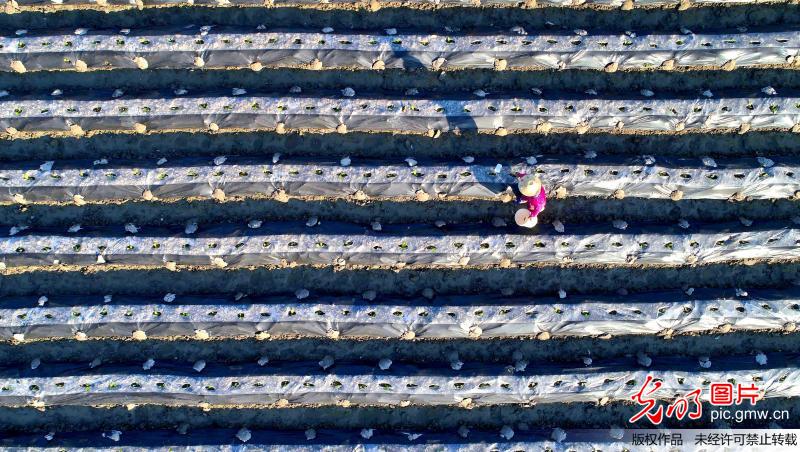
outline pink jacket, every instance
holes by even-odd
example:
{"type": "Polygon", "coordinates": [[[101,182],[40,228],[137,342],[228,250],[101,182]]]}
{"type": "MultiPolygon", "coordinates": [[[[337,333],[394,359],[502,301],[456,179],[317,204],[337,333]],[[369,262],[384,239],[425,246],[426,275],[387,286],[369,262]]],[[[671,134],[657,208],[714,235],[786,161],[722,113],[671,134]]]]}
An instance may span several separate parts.
{"type": "Polygon", "coordinates": [[[546,192],[543,185],[539,194],[533,197],[529,197],[522,195],[522,202],[527,202],[528,206],[528,210],[531,212],[531,216],[535,217],[545,209],[547,197],[546,192]]]}

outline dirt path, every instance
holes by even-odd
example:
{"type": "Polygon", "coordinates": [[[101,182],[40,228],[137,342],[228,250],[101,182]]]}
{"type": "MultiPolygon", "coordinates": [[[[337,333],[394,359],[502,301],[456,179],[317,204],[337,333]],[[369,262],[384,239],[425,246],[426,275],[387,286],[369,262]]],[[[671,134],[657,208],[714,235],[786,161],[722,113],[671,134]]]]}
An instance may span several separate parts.
{"type": "MultiPolygon", "coordinates": [[[[379,218],[382,224],[433,223],[438,220],[457,218],[463,223],[478,222],[491,223],[494,218],[512,218],[517,205],[488,200],[473,200],[468,203],[455,201],[400,202],[388,201],[352,202],[345,200],[309,201],[291,200],[287,203],[271,200],[240,199],[221,203],[211,200],[160,202],[131,201],[116,203],[97,203],[79,207],[74,205],[0,205],[0,218],[8,225],[34,225],[42,227],[68,228],[74,224],[117,225],[133,222],[138,225],[183,225],[193,220],[201,224],[232,223],[245,223],[253,219],[268,221],[306,220],[314,215],[323,221],[341,221],[366,225],[379,218]]],[[[679,202],[631,198],[621,200],[589,198],[568,198],[564,200],[552,200],[540,218],[541,224],[547,224],[557,219],[565,223],[610,222],[619,218],[631,223],[677,223],[681,218],[693,222],[727,221],[741,217],[756,221],[787,219],[800,215],[800,202],[789,200],[762,200],[736,203],[722,200],[687,200],[679,202]]]]}
{"type": "Polygon", "coordinates": [[[87,294],[127,293],[136,295],[175,293],[292,293],[300,287],[311,291],[349,294],[372,290],[382,294],[417,295],[429,287],[439,293],[500,293],[503,289],[512,290],[519,294],[555,294],[560,287],[569,293],[614,293],[622,287],[632,292],[687,287],[780,287],[800,280],[800,263],[774,264],[761,263],[753,265],[716,264],[699,267],[690,266],[652,269],[633,267],[549,267],[521,269],[448,270],[444,269],[405,270],[336,270],[332,268],[301,267],[273,269],[205,270],[201,272],[182,271],[176,273],[166,269],[97,271],[83,271],[36,270],[10,274],[0,278],[0,295],[40,294],[44,293],[87,294]]]}

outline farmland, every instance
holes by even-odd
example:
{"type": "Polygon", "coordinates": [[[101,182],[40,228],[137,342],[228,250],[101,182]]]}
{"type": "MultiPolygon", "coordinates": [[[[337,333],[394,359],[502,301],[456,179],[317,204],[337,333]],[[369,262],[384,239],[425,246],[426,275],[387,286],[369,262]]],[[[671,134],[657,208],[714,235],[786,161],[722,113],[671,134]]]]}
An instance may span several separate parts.
{"type": "Polygon", "coordinates": [[[221,2],[0,0],[0,260],[0,444],[4,448],[220,448],[244,446],[274,450],[365,447],[422,448],[445,444],[460,450],[622,450],[618,429],[651,426],[627,422],[640,408],[630,398],[650,375],[664,382],[662,402],[717,381],[755,383],[761,390],[758,409],[789,412],[788,420],[712,421],[707,412],[697,420],[666,418],[665,427],[797,428],[800,417],[800,77],[800,8],[793,2],[606,1],[590,2],[221,2]],[[533,230],[517,226],[518,174],[538,174],[549,199],[533,230]]]}

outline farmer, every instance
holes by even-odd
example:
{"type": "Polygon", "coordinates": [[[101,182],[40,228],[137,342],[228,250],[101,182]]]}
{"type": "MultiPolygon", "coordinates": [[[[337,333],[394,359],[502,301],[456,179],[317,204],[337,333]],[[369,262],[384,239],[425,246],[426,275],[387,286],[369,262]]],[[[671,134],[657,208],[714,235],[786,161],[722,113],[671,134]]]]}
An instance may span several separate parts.
{"type": "Polygon", "coordinates": [[[515,223],[521,227],[532,228],[538,224],[537,216],[544,210],[546,203],[546,192],[538,176],[534,174],[529,175],[523,174],[518,174],[518,187],[521,194],[521,199],[520,204],[526,203],[528,207],[519,209],[515,214],[515,223]]]}

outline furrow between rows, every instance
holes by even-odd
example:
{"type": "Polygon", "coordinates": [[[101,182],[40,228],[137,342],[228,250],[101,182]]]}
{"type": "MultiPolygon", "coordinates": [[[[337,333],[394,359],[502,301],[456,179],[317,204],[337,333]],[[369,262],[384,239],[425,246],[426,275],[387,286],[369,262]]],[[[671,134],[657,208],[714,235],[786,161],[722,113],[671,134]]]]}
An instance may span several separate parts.
{"type": "Polygon", "coordinates": [[[315,293],[352,294],[374,289],[377,293],[417,297],[427,288],[441,294],[477,294],[514,292],[518,294],[552,295],[562,289],[569,293],[614,293],[621,289],[633,291],[673,290],[677,287],[785,287],[795,283],[800,277],[800,266],[796,260],[789,262],[760,261],[727,261],[717,264],[698,266],[555,265],[518,268],[406,268],[402,269],[369,267],[359,268],[324,266],[257,267],[227,269],[203,267],[201,272],[195,266],[176,272],[163,267],[146,266],[142,267],[100,265],[85,266],[11,267],[6,269],[0,283],[0,289],[4,295],[23,295],[52,293],[79,294],[132,294],[161,297],[166,293],[197,293],[212,294],[222,292],[259,294],[290,293],[303,287],[315,293]]]}
{"type": "MultiPolygon", "coordinates": [[[[422,202],[411,199],[353,201],[326,197],[291,198],[286,202],[258,197],[231,197],[222,202],[209,198],[146,201],[138,200],[103,202],[88,202],[84,205],[43,203],[15,204],[0,204],[0,216],[8,227],[41,227],[64,230],[77,225],[110,226],[131,223],[141,226],[200,225],[232,223],[244,224],[256,218],[265,221],[306,221],[314,216],[323,223],[329,221],[368,224],[376,220],[384,224],[434,224],[438,221],[469,223],[512,222],[518,204],[471,198],[467,203],[462,200],[434,200],[422,202]]],[[[727,222],[735,218],[754,222],[788,220],[800,214],[798,202],[790,200],[757,200],[746,202],[731,202],[723,200],[683,200],[679,202],[629,197],[622,200],[568,197],[564,200],[548,199],[547,209],[538,216],[540,225],[548,225],[558,220],[565,224],[608,223],[678,223],[682,219],[690,223],[703,222],[727,222]]]]}
{"type": "Polygon", "coordinates": [[[34,155],[43,160],[75,159],[92,160],[101,158],[138,160],[145,159],[206,157],[212,159],[220,155],[262,157],[279,152],[287,156],[307,157],[312,156],[338,161],[343,155],[372,159],[385,159],[391,156],[456,160],[468,155],[498,160],[535,155],[536,149],[547,155],[583,155],[590,150],[603,155],[631,156],[644,154],[658,156],[697,158],[710,155],[715,158],[752,158],[756,155],[794,157],[800,156],[800,144],[795,133],[775,131],[751,131],[745,134],[720,133],[702,130],[673,134],[633,134],[610,132],[589,132],[583,135],[572,132],[528,133],[511,133],[505,136],[485,133],[445,133],[435,138],[422,134],[392,134],[353,131],[343,134],[319,133],[303,130],[281,134],[271,131],[237,131],[221,133],[206,131],[143,134],[123,133],[92,133],[81,136],[66,136],[62,133],[34,138],[5,140],[0,148],[0,158],[5,162],[30,161],[34,155]]]}

